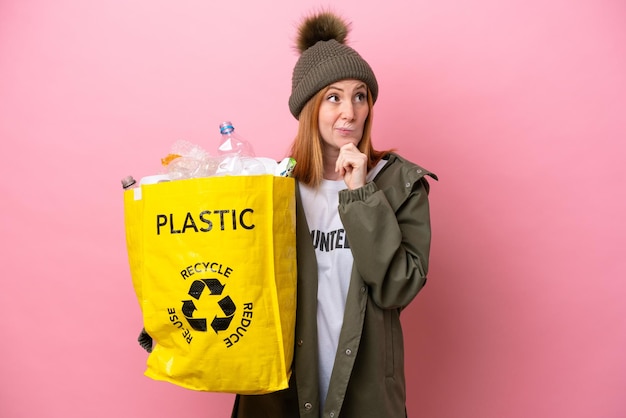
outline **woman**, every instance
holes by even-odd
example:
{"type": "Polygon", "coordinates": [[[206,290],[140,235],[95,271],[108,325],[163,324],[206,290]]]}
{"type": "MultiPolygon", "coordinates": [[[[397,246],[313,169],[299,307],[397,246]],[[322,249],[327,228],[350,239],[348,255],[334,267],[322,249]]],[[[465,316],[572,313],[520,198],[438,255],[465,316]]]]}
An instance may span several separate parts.
{"type": "Polygon", "coordinates": [[[298,46],[301,55],[294,69],[289,107],[300,126],[290,154],[298,161],[293,174],[298,183],[297,208],[298,293],[295,349],[290,388],[269,395],[237,396],[232,417],[243,418],[343,417],[352,418],[393,418],[406,416],[403,342],[400,313],[416,295],[426,282],[430,241],[430,230],[427,175],[437,178],[427,171],[393,153],[376,151],[371,143],[372,107],[378,95],[378,85],[373,72],[365,60],[345,43],[348,25],[335,15],[325,12],[306,18],[299,29],[298,46]]]}

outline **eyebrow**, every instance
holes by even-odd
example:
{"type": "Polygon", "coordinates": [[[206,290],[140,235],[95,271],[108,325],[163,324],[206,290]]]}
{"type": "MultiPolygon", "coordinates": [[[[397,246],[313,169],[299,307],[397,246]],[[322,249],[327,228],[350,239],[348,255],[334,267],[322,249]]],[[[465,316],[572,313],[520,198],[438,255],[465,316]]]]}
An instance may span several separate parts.
{"type": "MultiPolygon", "coordinates": [[[[334,89],[339,91],[343,91],[345,90],[339,87],[334,85],[330,85],[328,89],[334,89]]],[[[354,89],[356,90],[362,88],[366,88],[366,84],[365,83],[361,83],[354,89]]]]}

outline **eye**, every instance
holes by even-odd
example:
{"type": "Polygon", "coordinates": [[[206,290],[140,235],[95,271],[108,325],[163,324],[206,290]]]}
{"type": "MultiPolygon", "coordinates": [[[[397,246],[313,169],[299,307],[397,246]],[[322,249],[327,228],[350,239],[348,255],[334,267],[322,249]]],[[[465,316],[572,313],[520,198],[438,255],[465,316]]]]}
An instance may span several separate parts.
{"type": "Polygon", "coordinates": [[[334,94],[330,94],[327,96],[327,100],[331,102],[336,103],[339,101],[339,96],[337,94],[333,93],[334,94]]]}
{"type": "Polygon", "coordinates": [[[361,102],[366,101],[367,96],[366,93],[362,92],[358,92],[360,93],[356,93],[355,97],[355,101],[357,102],[361,102]]]}

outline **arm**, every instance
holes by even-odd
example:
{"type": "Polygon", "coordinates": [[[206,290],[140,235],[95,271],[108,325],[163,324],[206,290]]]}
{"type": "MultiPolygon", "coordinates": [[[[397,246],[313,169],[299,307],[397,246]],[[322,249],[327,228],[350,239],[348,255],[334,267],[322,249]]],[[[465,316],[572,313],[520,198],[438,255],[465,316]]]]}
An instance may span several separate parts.
{"type": "Polygon", "coordinates": [[[355,266],[370,290],[374,302],[382,308],[403,308],[415,297],[426,281],[431,235],[427,185],[425,179],[421,178],[412,183],[410,192],[402,202],[398,202],[398,207],[394,210],[383,191],[372,181],[358,189],[341,191],[339,197],[339,211],[353,253],[355,266]]]}

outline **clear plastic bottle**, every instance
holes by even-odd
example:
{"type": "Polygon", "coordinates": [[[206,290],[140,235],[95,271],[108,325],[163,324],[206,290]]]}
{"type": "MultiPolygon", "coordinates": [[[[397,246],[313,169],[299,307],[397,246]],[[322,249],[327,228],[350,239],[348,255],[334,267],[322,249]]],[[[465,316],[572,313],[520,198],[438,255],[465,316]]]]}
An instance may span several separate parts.
{"type": "Polygon", "coordinates": [[[138,186],[138,185],[134,177],[129,175],[129,176],[124,177],[121,181],[123,189],[126,190],[134,188],[138,186]]]}
{"type": "Polygon", "coordinates": [[[220,126],[221,141],[217,151],[219,155],[237,154],[241,157],[255,157],[252,145],[247,141],[236,134],[233,124],[229,121],[224,121],[220,126]]]}
{"type": "Polygon", "coordinates": [[[252,146],[249,142],[235,133],[235,129],[233,125],[230,121],[224,121],[220,126],[221,141],[217,153],[222,158],[216,171],[216,175],[244,175],[265,174],[265,169],[262,163],[255,158],[255,154],[252,146]]]}
{"type": "Polygon", "coordinates": [[[137,182],[133,176],[129,175],[121,179],[121,183],[125,194],[129,190],[133,190],[133,195],[135,200],[141,200],[141,191],[140,182],[137,182]]]}

